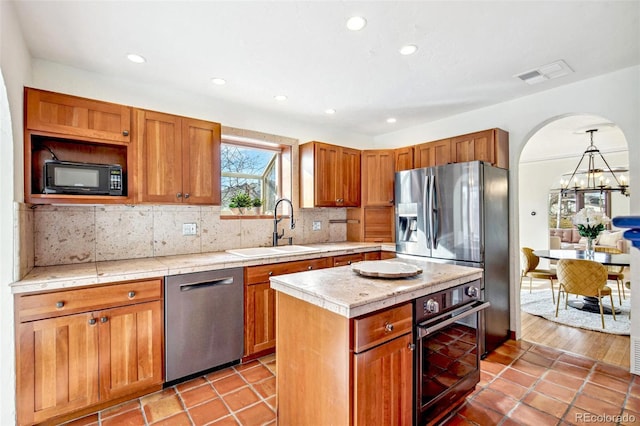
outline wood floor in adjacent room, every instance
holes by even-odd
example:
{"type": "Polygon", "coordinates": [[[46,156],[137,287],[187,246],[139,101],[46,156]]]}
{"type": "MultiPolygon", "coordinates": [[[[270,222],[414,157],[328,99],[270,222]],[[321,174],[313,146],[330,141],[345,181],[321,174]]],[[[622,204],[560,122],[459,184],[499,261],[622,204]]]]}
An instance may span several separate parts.
{"type": "MultiPolygon", "coordinates": [[[[628,369],[630,368],[630,337],[583,329],[562,325],[521,311],[522,340],[564,350],[569,352],[628,369]]],[[[533,287],[548,288],[548,282],[534,280],[533,287]]]]}

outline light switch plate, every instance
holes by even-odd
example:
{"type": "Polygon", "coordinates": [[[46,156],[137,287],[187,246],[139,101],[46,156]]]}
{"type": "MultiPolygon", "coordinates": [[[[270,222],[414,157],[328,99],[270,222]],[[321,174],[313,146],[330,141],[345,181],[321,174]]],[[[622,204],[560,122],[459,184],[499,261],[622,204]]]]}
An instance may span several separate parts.
{"type": "Polygon", "coordinates": [[[195,223],[184,223],[183,226],[183,236],[197,235],[197,227],[195,223]]]}
{"type": "Polygon", "coordinates": [[[313,231],[317,231],[321,230],[321,222],[319,221],[313,221],[312,225],[312,229],[313,231]]]}

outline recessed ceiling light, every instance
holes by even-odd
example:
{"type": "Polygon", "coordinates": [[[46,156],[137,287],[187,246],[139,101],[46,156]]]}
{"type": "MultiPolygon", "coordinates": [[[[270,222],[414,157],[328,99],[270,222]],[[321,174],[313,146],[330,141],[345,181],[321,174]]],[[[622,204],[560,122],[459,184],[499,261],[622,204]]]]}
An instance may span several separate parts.
{"type": "Polygon", "coordinates": [[[287,100],[287,96],[283,95],[278,95],[274,96],[274,98],[276,101],[283,101],[287,100]]]}
{"type": "Polygon", "coordinates": [[[405,55],[410,55],[415,53],[418,49],[419,48],[415,45],[404,45],[406,46],[402,46],[400,50],[400,54],[405,55]]]}
{"type": "Polygon", "coordinates": [[[325,113],[329,115],[332,115],[336,113],[336,110],[331,108],[325,110],[325,113]]]}
{"type": "Polygon", "coordinates": [[[367,22],[363,17],[358,16],[354,16],[350,18],[347,21],[346,25],[348,29],[354,31],[358,31],[362,29],[366,26],[367,22]]]}
{"type": "Polygon", "coordinates": [[[211,81],[213,84],[220,85],[224,85],[226,84],[226,80],[221,78],[212,78],[211,81]]]}
{"type": "Polygon", "coordinates": [[[140,55],[132,53],[128,54],[127,53],[127,57],[131,62],[138,63],[145,63],[146,61],[146,59],[140,55]]]}
{"type": "Polygon", "coordinates": [[[385,121],[388,123],[395,123],[397,122],[396,118],[390,117],[392,118],[389,118],[385,121]]]}

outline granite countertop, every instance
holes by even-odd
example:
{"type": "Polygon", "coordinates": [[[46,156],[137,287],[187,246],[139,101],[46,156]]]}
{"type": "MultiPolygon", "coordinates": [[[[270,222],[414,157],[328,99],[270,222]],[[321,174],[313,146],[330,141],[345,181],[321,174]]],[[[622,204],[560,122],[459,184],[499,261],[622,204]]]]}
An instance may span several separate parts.
{"type": "Polygon", "coordinates": [[[352,270],[353,265],[277,276],[270,278],[272,288],[283,293],[323,308],[348,318],[356,317],[474,280],[482,277],[482,269],[434,262],[412,258],[398,257],[384,262],[400,262],[412,264],[422,269],[422,273],[412,277],[394,279],[365,277],[352,270]]]}
{"type": "Polygon", "coordinates": [[[82,286],[113,283],[121,281],[144,279],[235,267],[251,266],[317,258],[346,254],[381,250],[394,251],[396,246],[389,244],[346,242],[304,245],[318,250],[311,253],[288,254],[249,258],[239,256],[224,252],[216,252],[149,258],[133,259],[88,263],[35,267],[21,280],[11,284],[13,294],[47,291],[82,286]]]}

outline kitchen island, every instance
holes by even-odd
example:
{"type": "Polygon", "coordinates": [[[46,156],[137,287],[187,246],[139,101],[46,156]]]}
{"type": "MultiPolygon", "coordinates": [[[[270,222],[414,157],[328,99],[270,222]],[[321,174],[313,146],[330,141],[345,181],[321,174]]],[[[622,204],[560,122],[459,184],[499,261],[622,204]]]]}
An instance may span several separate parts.
{"type": "Polygon", "coordinates": [[[413,299],[460,285],[481,278],[483,272],[479,269],[405,258],[384,261],[411,264],[421,269],[423,273],[410,277],[389,279],[360,276],[350,266],[271,277],[271,287],[276,290],[277,318],[276,328],[278,346],[277,399],[278,421],[280,425],[318,424],[327,425],[413,424],[413,299]]]}

